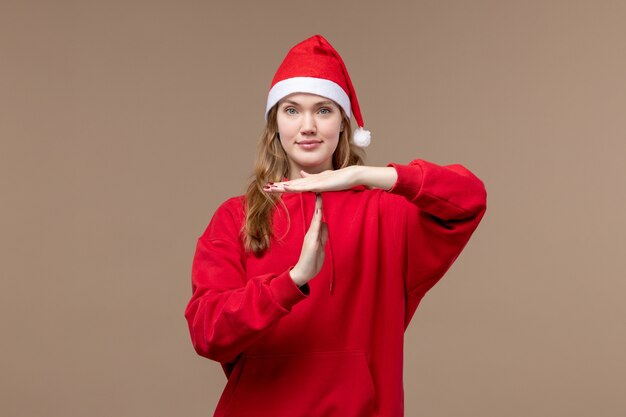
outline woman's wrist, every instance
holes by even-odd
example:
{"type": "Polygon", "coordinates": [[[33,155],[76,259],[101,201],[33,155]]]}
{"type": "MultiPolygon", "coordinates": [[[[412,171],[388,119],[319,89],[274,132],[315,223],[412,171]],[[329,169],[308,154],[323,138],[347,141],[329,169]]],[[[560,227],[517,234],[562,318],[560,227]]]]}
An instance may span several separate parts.
{"type": "Polygon", "coordinates": [[[295,268],[296,267],[294,267],[289,270],[289,274],[291,278],[298,287],[300,287],[306,284],[307,282],[295,268]]]}
{"type": "Polygon", "coordinates": [[[398,176],[396,169],[393,167],[383,167],[359,166],[358,172],[356,170],[358,183],[369,187],[378,188],[388,191],[394,186],[397,180],[398,176]]]}

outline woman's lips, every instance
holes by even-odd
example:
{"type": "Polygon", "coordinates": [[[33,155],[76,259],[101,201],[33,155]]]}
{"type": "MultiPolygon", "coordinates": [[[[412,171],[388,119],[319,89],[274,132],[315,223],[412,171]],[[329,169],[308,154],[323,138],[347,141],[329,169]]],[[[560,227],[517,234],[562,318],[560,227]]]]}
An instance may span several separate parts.
{"type": "Polygon", "coordinates": [[[296,144],[305,149],[313,149],[320,145],[322,143],[318,141],[314,141],[316,142],[300,142],[296,144]]]}

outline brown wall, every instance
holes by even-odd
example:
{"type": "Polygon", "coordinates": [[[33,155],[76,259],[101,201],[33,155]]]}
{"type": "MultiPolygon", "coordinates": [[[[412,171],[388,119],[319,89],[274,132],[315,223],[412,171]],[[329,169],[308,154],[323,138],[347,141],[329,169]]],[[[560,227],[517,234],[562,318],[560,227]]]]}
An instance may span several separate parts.
{"type": "Polygon", "coordinates": [[[626,170],[626,3],[616,1],[415,1],[392,5],[334,2],[304,2],[100,1],[3,1],[0,13],[0,117],[1,251],[0,324],[2,332],[0,402],[2,416],[210,416],[226,381],[219,365],[194,354],[182,312],[190,295],[190,268],[196,241],[219,203],[243,192],[262,125],[265,99],[273,73],[292,44],[321,32],[343,55],[357,90],[367,126],[374,133],[366,164],[376,166],[422,158],[441,164],[462,163],[484,180],[488,191],[488,212],[469,245],[441,282],[426,296],[406,334],[405,391],[407,416],[616,416],[626,408],[625,256],[626,170]]]}

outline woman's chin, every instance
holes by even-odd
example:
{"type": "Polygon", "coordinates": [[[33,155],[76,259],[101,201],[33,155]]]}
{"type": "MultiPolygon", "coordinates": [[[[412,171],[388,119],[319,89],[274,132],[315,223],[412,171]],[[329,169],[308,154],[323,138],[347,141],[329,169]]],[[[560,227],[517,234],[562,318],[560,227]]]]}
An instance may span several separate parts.
{"type": "Polygon", "coordinates": [[[331,157],[324,154],[317,152],[313,153],[306,153],[304,154],[300,153],[293,158],[294,162],[298,163],[302,165],[318,165],[329,159],[331,157]]]}

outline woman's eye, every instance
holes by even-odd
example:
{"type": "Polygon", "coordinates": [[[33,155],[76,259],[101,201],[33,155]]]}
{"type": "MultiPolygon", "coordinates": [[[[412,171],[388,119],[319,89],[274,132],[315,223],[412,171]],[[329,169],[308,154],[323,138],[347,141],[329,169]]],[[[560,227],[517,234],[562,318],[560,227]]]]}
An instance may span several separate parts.
{"type": "Polygon", "coordinates": [[[319,112],[322,112],[322,114],[326,114],[331,113],[331,110],[327,108],[323,108],[319,110],[321,111],[319,112]]]}
{"type": "Polygon", "coordinates": [[[287,112],[285,113],[290,114],[295,114],[295,109],[293,108],[288,108],[284,110],[287,112]]]}

